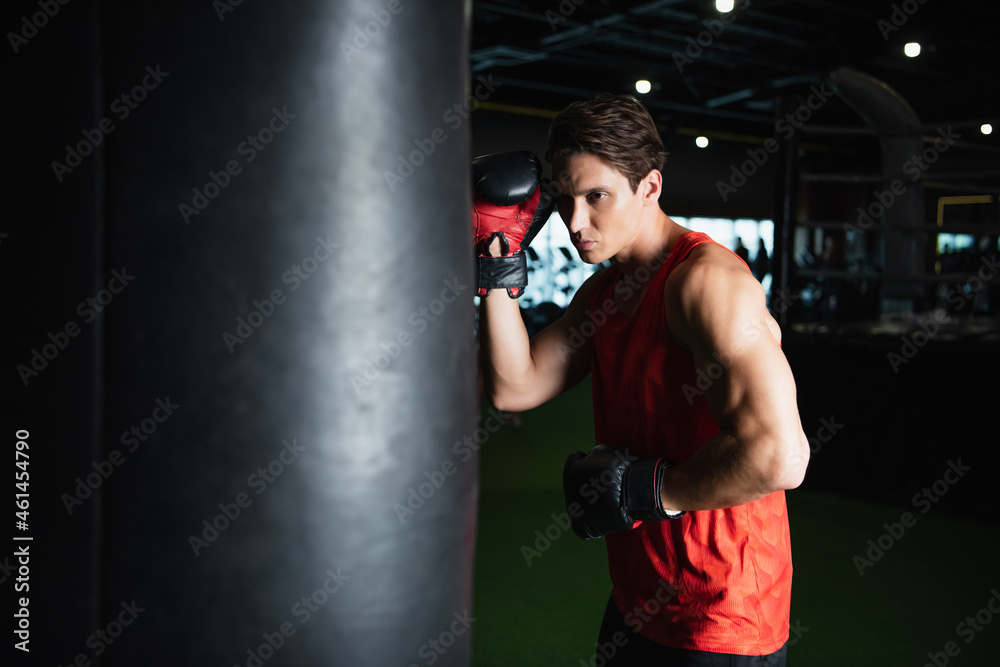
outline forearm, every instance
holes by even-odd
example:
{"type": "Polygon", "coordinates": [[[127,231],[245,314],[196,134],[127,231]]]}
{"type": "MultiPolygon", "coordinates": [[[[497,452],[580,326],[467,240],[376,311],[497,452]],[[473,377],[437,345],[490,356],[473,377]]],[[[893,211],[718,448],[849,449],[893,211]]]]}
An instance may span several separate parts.
{"type": "Polygon", "coordinates": [[[521,315],[517,300],[510,298],[505,290],[494,290],[487,296],[480,298],[480,335],[482,372],[485,392],[494,406],[504,410],[507,403],[523,393],[525,388],[530,385],[533,368],[529,337],[521,315]]]}
{"type": "Polygon", "coordinates": [[[703,444],[689,460],[671,467],[665,474],[661,491],[664,507],[671,510],[695,511],[727,508],[755,501],[777,491],[796,487],[801,482],[792,471],[799,470],[798,461],[790,460],[797,457],[802,444],[784,448],[776,437],[760,436],[753,439],[741,439],[729,431],[724,430],[703,444]]]}

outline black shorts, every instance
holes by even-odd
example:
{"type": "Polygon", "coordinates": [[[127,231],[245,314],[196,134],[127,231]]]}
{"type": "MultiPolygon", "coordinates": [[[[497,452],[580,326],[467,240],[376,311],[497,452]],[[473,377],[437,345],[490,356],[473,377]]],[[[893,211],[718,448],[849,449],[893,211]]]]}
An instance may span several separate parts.
{"type": "Polygon", "coordinates": [[[601,626],[595,654],[587,665],[591,667],[747,667],[786,667],[787,643],[774,653],[764,656],[749,656],[673,648],[659,644],[635,632],[618,609],[613,600],[609,600],[601,626]]]}

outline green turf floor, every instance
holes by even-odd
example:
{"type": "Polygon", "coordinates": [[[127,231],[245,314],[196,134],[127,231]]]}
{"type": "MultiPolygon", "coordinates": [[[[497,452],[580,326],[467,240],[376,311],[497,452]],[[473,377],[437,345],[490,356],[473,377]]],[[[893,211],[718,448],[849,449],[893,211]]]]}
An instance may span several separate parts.
{"type": "MultiPolygon", "coordinates": [[[[787,492],[794,568],[789,665],[934,665],[929,653],[943,666],[1000,665],[1000,616],[986,607],[996,590],[994,609],[1000,609],[1000,527],[931,509],[926,515],[907,507],[876,504],[809,490],[808,478],[801,488],[787,492]],[[909,509],[916,520],[861,576],[854,556],[865,557],[869,540],[877,541],[909,509]]],[[[522,427],[505,426],[483,445],[474,598],[473,666],[590,665],[593,644],[610,588],[603,541],[583,542],[552,517],[564,512],[560,473],[567,453],[575,448],[586,452],[594,442],[589,380],[545,406],[521,415],[522,427]]],[[[810,465],[823,465],[820,455],[810,465]]]]}

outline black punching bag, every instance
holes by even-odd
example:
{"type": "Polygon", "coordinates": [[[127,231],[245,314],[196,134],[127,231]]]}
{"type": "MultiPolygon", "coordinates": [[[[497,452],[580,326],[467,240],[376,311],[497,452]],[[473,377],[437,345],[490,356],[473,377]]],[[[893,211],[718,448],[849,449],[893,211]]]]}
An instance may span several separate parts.
{"type": "MultiPolygon", "coordinates": [[[[478,460],[454,445],[475,430],[477,419],[470,217],[469,127],[444,115],[468,96],[468,2],[355,1],[138,3],[110,0],[102,11],[104,113],[116,126],[106,139],[106,268],[128,282],[105,312],[105,456],[116,450],[124,461],[102,487],[102,624],[117,632],[100,650],[103,665],[345,665],[468,664],[473,626],[471,591],[478,460]]],[[[97,654],[80,640],[80,653],[97,654]]]]}

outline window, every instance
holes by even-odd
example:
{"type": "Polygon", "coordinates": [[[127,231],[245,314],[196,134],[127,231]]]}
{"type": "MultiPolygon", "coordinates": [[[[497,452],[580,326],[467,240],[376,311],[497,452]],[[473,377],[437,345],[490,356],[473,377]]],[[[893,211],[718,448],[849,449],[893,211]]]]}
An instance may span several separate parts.
{"type": "MultiPolygon", "coordinates": [[[[529,250],[529,284],[521,301],[522,307],[532,307],[544,302],[551,302],[564,309],[576,291],[589,276],[601,267],[583,263],[571,242],[569,233],[558,212],[554,212],[550,219],[533,241],[529,250]]],[[[772,220],[709,218],[698,217],[688,218],[671,216],[677,223],[694,231],[706,233],[715,241],[730,249],[736,249],[736,239],[741,239],[748,252],[749,264],[754,267],[762,243],[768,258],[773,257],[773,238],[774,226],[772,220]]],[[[765,292],[769,291],[771,276],[767,272],[762,282],[765,292]]]]}

